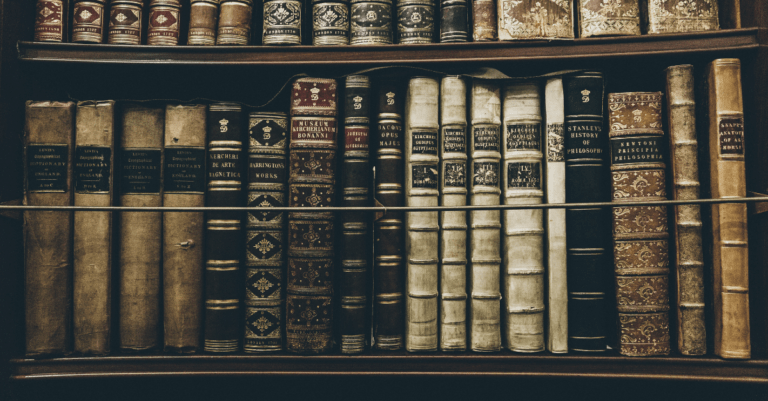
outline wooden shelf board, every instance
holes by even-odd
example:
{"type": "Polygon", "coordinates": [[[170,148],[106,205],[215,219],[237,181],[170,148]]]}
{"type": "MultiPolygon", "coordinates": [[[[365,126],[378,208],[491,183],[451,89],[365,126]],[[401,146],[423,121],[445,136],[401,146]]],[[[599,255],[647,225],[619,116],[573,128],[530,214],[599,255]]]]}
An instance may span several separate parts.
{"type": "Polygon", "coordinates": [[[645,57],[653,55],[707,53],[758,49],[758,28],[748,28],[694,33],[577,39],[569,40],[460,43],[440,43],[421,45],[335,46],[156,46],[138,46],[32,42],[21,41],[17,43],[19,59],[23,61],[41,61],[87,63],[172,64],[292,65],[311,64],[355,64],[378,65],[468,62],[478,62],[536,60],[558,60],[627,57],[645,57]]]}
{"type": "Polygon", "coordinates": [[[413,354],[399,353],[376,353],[360,356],[327,355],[323,356],[271,355],[189,355],[185,356],[161,355],[90,357],[74,357],[47,359],[11,359],[12,380],[52,378],[87,377],[188,376],[311,375],[341,375],[364,376],[376,375],[399,376],[521,376],[542,377],[589,377],[718,381],[723,382],[755,382],[768,383],[768,360],[729,361],[713,357],[681,357],[635,358],[616,356],[584,356],[544,354],[522,355],[509,353],[489,354],[460,353],[413,354]]]}

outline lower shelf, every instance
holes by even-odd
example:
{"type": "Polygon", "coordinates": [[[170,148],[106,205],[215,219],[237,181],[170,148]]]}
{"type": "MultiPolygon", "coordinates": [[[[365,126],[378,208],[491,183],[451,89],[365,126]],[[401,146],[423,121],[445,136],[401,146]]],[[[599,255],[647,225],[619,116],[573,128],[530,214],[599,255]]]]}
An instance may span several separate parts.
{"type": "Polygon", "coordinates": [[[11,379],[25,379],[90,377],[182,376],[321,375],[342,375],[365,376],[377,375],[398,376],[510,376],[623,378],[720,381],[725,382],[755,382],[768,383],[768,360],[727,361],[714,357],[686,357],[634,358],[615,356],[583,356],[546,354],[524,355],[505,353],[493,354],[459,353],[413,354],[399,352],[395,353],[376,353],[360,356],[329,355],[325,356],[269,355],[199,355],[177,356],[167,354],[96,357],[74,357],[47,359],[11,359],[11,379]]]}

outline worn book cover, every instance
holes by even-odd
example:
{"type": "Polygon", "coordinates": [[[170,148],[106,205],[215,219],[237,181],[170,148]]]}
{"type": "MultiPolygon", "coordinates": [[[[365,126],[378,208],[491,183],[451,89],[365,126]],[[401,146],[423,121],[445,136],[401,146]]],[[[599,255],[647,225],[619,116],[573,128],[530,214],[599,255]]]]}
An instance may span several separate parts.
{"type": "Polygon", "coordinates": [[[644,27],[649,34],[668,33],[676,33],[717,30],[719,26],[718,0],[642,0],[641,4],[646,9],[641,12],[643,19],[644,27]]]}
{"type": "Polygon", "coordinates": [[[533,39],[560,38],[574,38],[572,0],[498,0],[498,34],[499,40],[533,39]]]}
{"type": "Polygon", "coordinates": [[[189,28],[188,31],[187,45],[203,45],[210,46],[215,45],[218,26],[219,10],[219,6],[220,0],[190,0],[189,28]]]}
{"type": "Polygon", "coordinates": [[[640,24],[640,15],[639,2],[644,0],[578,0],[579,4],[579,27],[580,37],[584,38],[595,36],[616,36],[637,35],[641,35],[640,24]]]}

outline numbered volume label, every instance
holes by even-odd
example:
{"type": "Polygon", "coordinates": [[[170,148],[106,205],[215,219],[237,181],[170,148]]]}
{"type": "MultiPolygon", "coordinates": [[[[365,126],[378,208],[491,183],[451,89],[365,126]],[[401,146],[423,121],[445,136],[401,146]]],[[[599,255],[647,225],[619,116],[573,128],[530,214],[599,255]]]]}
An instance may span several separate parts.
{"type": "Polygon", "coordinates": [[[719,131],[719,143],[721,155],[722,154],[744,155],[743,139],[744,137],[744,123],[743,118],[722,118],[719,123],[718,127],[719,131]]]}
{"type": "Polygon", "coordinates": [[[412,188],[422,188],[437,189],[438,183],[438,170],[436,166],[432,165],[420,165],[416,166],[412,166],[412,188]]]}
{"type": "Polygon", "coordinates": [[[197,148],[165,148],[164,192],[187,192],[203,193],[205,189],[205,150],[197,148]]]}
{"type": "Polygon", "coordinates": [[[479,186],[477,185],[499,187],[499,163],[495,162],[480,162],[474,163],[473,172],[473,179],[472,181],[474,186],[479,186]]]}
{"type": "Polygon", "coordinates": [[[120,165],[120,190],[122,194],[131,193],[160,193],[161,151],[158,149],[124,149],[122,152],[122,159],[120,165]]]}
{"type": "Polygon", "coordinates": [[[110,181],[111,151],[110,147],[81,146],[77,146],[75,151],[74,168],[75,191],[81,193],[104,192],[109,192],[110,181]]]}
{"type": "Polygon", "coordinates": [[[507,150],[541,150],[541,124],[508,124],[506,127],[507,136],[506,147],[507,150]]]}
{"type": "Polygon", "coordinates": [[[466,187],[466,163],[462,162],[445,162],[444,179],[444,187],[466,187]]]}
{"type": "Polygon", "coordinates": [[[541,165],[537,162],[522,162],[518,163],[509,163],[507,167],[507,184],[508,188],[541,189],[541,165]]]}
{"type": "Polygon", "coordinates": [[[67,192],[68,154],[68,145],[46,145],[30,144],[27,148],[27,191],[34,192],[67,192]]]}

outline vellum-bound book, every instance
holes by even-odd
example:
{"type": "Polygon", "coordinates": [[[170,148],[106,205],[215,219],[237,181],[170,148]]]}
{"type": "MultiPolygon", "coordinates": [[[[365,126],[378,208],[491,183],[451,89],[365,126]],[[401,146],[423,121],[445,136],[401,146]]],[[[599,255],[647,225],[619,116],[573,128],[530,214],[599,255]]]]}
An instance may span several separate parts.
{"type": "Polygon", "coordinates": [[[719,26],[718,13],[718,0],[642,0],[642,5],[647,8],[642,14],[645,28],[649,34],[660,33],[674,33],[717,30],[719,26]]]}
{"type": "Polygon", "coordinates": [[[640,35],[639,1],[646,1],[644,0],[579,0],[579,21],[580,37],[584,38],[594,36],[617,36],[640,35]]]}
{"type": "Polygon", "coordinates": [[[498,0],[498,34],[499,40],[533,39],[552,38],[570,38],[574,37],[571,0],[498,0]]]}

